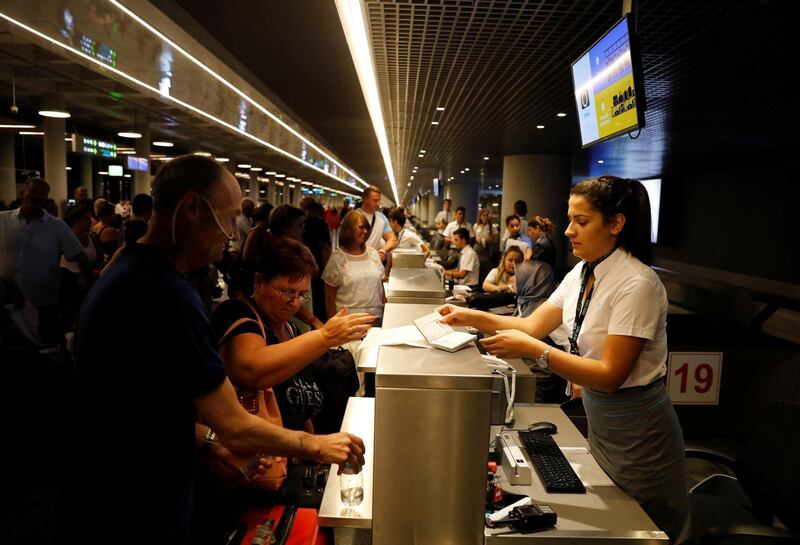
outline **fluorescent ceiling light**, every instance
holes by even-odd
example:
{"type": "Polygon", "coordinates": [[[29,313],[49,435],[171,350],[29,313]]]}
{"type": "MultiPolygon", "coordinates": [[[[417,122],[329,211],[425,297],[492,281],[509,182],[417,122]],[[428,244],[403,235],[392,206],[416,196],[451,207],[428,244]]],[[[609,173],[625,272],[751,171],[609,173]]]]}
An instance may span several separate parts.
{"type": "Polygon", "coordinates": [[[269,176],[273,176],[277,173],[273,171],[269,171],[265,173],[265,174],[269,176]]]}
{"type": "Polygon", "coordinates": [[[252,167],[251,166],[250,171],[255,172],[260,172],[264,169],[260,167],[252,167]]]}
{"type": "Polygon", "coordinates": [[[423,149],[419,151],[421,152],[419,153],[425,154],[426,152],[427,151],[423,149]]]}
{"type": "Polygon", "coordinates": [[[487,156],[484,156],[483,159],[484,160],[488,160],[491,159],[487,156]]]}
{"type": "Polygon", "coordinates": [[[412,183],[411,185],[411,182],[408,182],[407,186],[410,187],[411,187],[412,183]]]}
{"type": "Polygon", "coordinates": [[[284,174],[275,174],[275,177],[278,178],[284,178],[287,176],[284,174]]]}
{"type": "Polygon", "coordinates": [[[31,129],[35,128],[35,125],[19,124],[0,124],[0,129],[31,129]]]}
{"type": "Polygon", "coordinates": [[[431,124],[434,125],[439,125],[439,122],[437,121],[432,121],[431,124]]]}
{"type": "MultiPolygon", "coordinates": [[[[45,34],[1,12],[0,18],[5,20],[31,33],[56,46],[69,51],[87,61],[113,73],[157,95],[216,123],[309,168],[313,169],[341,183],[349,185],[358,191],[363,192],[361,188],[352,185],[346,180],[339,177],[296,156],[277,146],[243,130],[238,127],[171,95],[164,95],[159,88],[144,82],[77,49],[45,34]]],[[[183,55],[263,113],[323,155],[365,186],[370,185],[345,166],[270,112],[228,81],[192,56],[137,15],[115,0],[109,1],[183,55]]]]}
{"type": "Polygon", "coordinates": [[[68,166],[66,166],[65,169],[67,171],[71,171],[72,169],[72,167],[68,166]]]}
{"type": "Polygon", "coordinates": [[[214,159],[217,160],[215,161],[222,163],[226,163],[231,159],[223,157],[218,157],[214,159]]]}
{"type": "Polygon", "coordinates": [[[203,151],[196,151],[198,152],[194,152],[194,155],[206,157],[211,157],[212,155],[211,153],[203,151]]]}
{"type": "Polygon", "coordinates": [[[108,175],[108,172],[106,171],[98,171],[97,174],[102,175],[108,175]]]}
{"type": "Polygon", "coordinates": [[[137,139],[142,138],[142,134],[138,132],[130,131],[121,131],[117,133],[120,137],[133,139],[137,139]]]}
{"type": "Polygon", "coordinates": [[[423,158],[424,156],[424,154],[418,154],[418,155],[419,158],[423,158]]]}
{"type": "Polygon", "coordinates": [[[537,125],[537,127],[535,128],[539,129],[543,129],[546,127],[543,125],[537,125]]]}
{"type": "Polygon", "coordinates": [[[244,169],[248,169],[252,168],[252,166],[251,164],[243,163],[241,164],[237,164],[237,168],[244,169]]]}
{"type": "Polygon", "coordinates": [[[131,174],[124,174],[125,179],[126,178],[130,178],[131,176],[131,174]]]}
{"type": "Polygon", "coordinates": [[[20,131],[19,133],[20,135],[31,136],[43,136],[45,132],[39,131],[20,131]]]}
{"type": "Polygon", "coordinates": [[[135,153],[135,151],[131,150],[121,150],[123,151],[117,150],[117,153],[121,154],[130,155],[134,155],[135,153]]]}
{"type": "Polygon", "coordinates": [[[410,180],[414,180],[414,176],[410,176],[409,180],[410,178],[410,180]]]}
{"type": "Polygon", "coordinates": [[[354,63],[379,145],[396,205],[400,204],[386,131],[386,127],[382,111],[376,76],[374,70],[374,63],[368,40],[363,8],[361,0],[335,0],[340,19],[354,63]]]}
{"type": "Polygon", "coordinates": [[[443,111],[446,109],[443,107],[437,107],[436,110],[439,111],[443,111]]]}
{"type": "Polygon", "coordinates": [[[152,142],[153,147],[154,146],[161,147],[173,147],[174,143],[166,141],[156,141],[152,142]]]}
{"type": "Polygon", "coordinates": [[[70,137],[65,137],[65,141],[67,142],[71,142],[73,139],[70,137]]]}
{"type": "Polygon", "coordinates": [[[562,112],[558,112],[560,113],[557,113],[557,117],[564,117],[568,114],[562,112]]]}
{"type": "Polygon", "coordinates": [[[70,118],[71,114],[68,112],[61,110],[42,110],[38,112],[39,116],[54,118],[70,118]]]}
{"type": "Polygon", "coordinates": [[[469,168],[465,168],[464,171],[469,172],[470,169],[469,168]]]}
{"type": "Polygon", "coordinates": [[[598,160],[597,163],[600,164],[604,164],[604,160],[598,160]]]}

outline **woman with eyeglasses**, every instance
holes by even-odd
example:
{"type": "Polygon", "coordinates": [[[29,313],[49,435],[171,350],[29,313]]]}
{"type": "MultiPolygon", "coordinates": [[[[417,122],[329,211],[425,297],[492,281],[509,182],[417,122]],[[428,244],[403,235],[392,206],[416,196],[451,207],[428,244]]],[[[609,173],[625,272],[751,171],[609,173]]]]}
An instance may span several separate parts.
{"type": "Polygon", "coordinates": [[[366,245],[371,227],[369,220],[362,214],[356,211],[350,211],[344,218],[340,227],[339,246],[332,254],[323,273],[322,278],[325,283],[326,305],[328,317],[336,315],[342,308],[368,313],[376,317],[378,325],[382,316],[385,299],[383,287],[384,268],[377,250],[366,245]]]}
{"type": "Polygon", "coordinates": [[[253,248],[255,276],[252,295],[223,302],[213,313],[211,320],[218,343],[218,347],[230,380],[238,388],[251,391],[272,388],[276,396],[284,427],[313,433],[311,418],[323,409],[324,399],[308,365],[329,349],[363,337],[374,317],[366,313],[347,314],[344,308],[320,328],[301,335],[290,320],[301,306],[310,299],[310,281],[317,269],[314,258],[304,245],[288,237],[275,237],[268,234],[259,240],[258,247],[253,248]]]}

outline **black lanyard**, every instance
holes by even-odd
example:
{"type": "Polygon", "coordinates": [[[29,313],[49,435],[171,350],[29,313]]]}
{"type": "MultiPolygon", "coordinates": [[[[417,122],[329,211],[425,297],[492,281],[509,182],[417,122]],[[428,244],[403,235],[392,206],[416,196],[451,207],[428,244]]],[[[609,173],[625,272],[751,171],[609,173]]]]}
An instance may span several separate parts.
{"type": "Polygon", "coordinates": [[[596,282],[592,284],[582,303],[588,280],[598,265],[613,253],[613,250],[596,261],[590,263],[584,261],[581,277],[579,296],[576,303],[576,310],[572,334],[569,340],[570,344],[570,353],[576,355],[581,355],[577,344],[577,340],[589,307],[590,302],[596,282]]]}
{"type": "Polygon", "coordinates": [[[402,240],[403,236],[405,232],[405,229],[403,229],[399,232],[397,242],[397,248],[400,248],[400,244],[402,240]]]}

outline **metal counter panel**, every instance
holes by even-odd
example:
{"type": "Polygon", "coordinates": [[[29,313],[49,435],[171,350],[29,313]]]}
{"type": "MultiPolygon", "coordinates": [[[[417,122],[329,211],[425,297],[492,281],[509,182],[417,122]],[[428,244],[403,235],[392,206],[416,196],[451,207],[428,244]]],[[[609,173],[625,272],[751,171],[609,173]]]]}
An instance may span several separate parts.
{"type": "Polygon", "coordinates": [[[390,274],[387,290],[387,297],[433,298],[444,298],[444,289],[441,278],[438,272],[432,269],[422,268],[393,268],[390,274]]]}
{"type": "Polygon", "coordinates": [[[483,543],[483,513],[485,493],[487,451],[486,431],[489,420],[490,390],[432,390],[379,388],[376,394],[375,456],[378,461],[375,470],[373,541],[374,545],[405,545],[414,544],[437,545],[479,545],[483,543]]]}
{"type": "Polygon", "coordinates": [[[319,526],[354,528],[371,528],[373,515],[373,483],[376,461],[374,454],[374,434],[375,400],[371,398],[361,398],[351,397],[348,402],[341,429],[362,438],[365,445],[365,465],[362,470],[364,485],[364,497],[362,503],[357,506],[346,506],[341,503],[338,472],[338,464],[332,464],[328,481],[326,485],[318,516],[319,526]]]}

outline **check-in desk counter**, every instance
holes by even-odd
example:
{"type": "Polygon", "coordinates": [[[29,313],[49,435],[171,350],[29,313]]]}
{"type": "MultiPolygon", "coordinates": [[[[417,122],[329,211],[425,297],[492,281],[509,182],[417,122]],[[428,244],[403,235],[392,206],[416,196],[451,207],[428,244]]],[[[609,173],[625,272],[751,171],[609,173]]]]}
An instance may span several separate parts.
{"type": "MultiPolygon", "coordinates": [[[[485,545],[515,545],[611,543],[616,544],[665,545],[669,542],[666,534],[660,531],[643,511],[638,503],[616,486],[592,486],[591,476],[585,476],[580,469],[577,474],[589,485],[585,494],[548,493],[544,488],[529,457],[525,454],[532,471],[532,485],[511,485],[502,473],[502,468],[498,469],[502,487],[505,491],[531,496],[533,503],[549,505],[558,515],[556,527],[527,534],[520,534],[504,528],[484,529],[485,545]]],[[[552,436],[561,448],[573,449],[581,455],[589,447],[587,442],[558,405],[516,406],[514,428],[525,428],[533,422],[546,421],[557,424],[558,432],[552,436]]],[[[492,441],[502,427],[493,426],[488,439],[492,441]]],[[[593,472],[602,471],[592,460],[587,466],[595,465],[593,472]]],[[[566,452],[567,459],[574,463],[573,454],[566,452]]]]}
{"type": "Polygon", "coordinates": [[[417,251],[401,249],[396,249],[391,252],[392,260],[392,268],[403,268],[420,269],[425,268],[425,255],[421,251],[417,251]]]}
{"type": "MultiPolygon", "coordinates": [[[[477,349],[473,345],[455,353],[409,347],[381,346],[379,352],[376,377],[375,452],[372,541],[374,545],[441,544],[478,545],[483,544],[483,516],[485,489],[487,449],[486,433],[490,420],[493,380],[477,349]]],[[[431,305],[387,305],[384,325],[404,325],[435,308],[431,305]]]]}
{"type": "Polygon", "coordinates": [[[445,294],[441,276],[437,270],[425,268],[398,268],[392,267],[387,288],[387,299],[390,303],[444,304],[445,294]]]}

